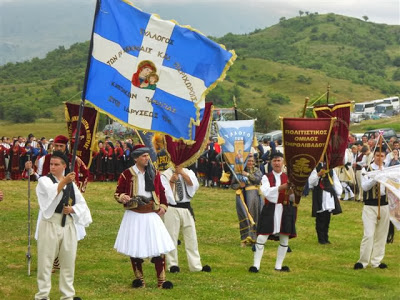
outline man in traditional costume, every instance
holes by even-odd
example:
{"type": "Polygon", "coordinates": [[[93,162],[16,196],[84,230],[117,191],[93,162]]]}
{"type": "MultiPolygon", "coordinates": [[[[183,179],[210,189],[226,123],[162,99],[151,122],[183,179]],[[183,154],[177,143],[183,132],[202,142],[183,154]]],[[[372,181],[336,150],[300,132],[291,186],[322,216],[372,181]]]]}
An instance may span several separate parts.
{"type": "MultiPolygon", "coordinates": [[[[37,180],[41,177],[46,176],[50,173],[50,165],[52,154],[47,154],[39,159],[37,163],[37,171],[35,172],[32,166],[32,162],[28,160],[25,164],[25,170],[30,170],[30,176],[31,180],[37,180]]],[[[75,183],[79,188],[81,193],[84,193],[86,189],[87,181],[89,174],[88,170],[84,162],[78,157],[76,157],[76,162],[74,170],[75,178],[75,183]]],[[[65,136],[59,135],[54,138],[54,151],[58,151],[66,155],[67,159],[71,159],[73,154],[69,154],[67,146],[69,139],[65,136]]],[[[77,225],[78,236],[78,240],[82,240],[86,235],[86,231],[84,226],[77,225]]],[[[38,239],[38,231],[42,218],[42,214],[41,210],[39,210],[36,229],[35,235],[35,239],[38,239]]],[[[55,257],[53,272],[60,268],[59,259],[55,257]]],[[[68,161],[66,168],[66,173],[70,173],[70,167],[68,161]]]]}
{"type": "Polygon", "coordinates": [[[255,165],[255,160],[253,155],[249,154],[245,168],[240,175],[242,180],[238,181],[234,178],[231,185],[236,191],[236,207],[239,223],[241,242],[242,247],[254,245],[257,237],[256,232],[258,220],[263,204],[263,202],[259,194],[259,186],[263,176],[260,170],[255,165]]]}
{"type": "MultiPolygon", "coordinates": [[[[191,201],[199,187],[199,183],[194,172],[188,169],[177,166],[175,170],[171,167],[164,171],[161,177],[162,183],[165,189],[166,197],[168,201],[168,210],[164,216],[164,222],[176,248],[180,230],[182,230],[189,268],[190,272],[196,272],[200,271],[209,272],[212,270],[208,265],[202,266],[198,249],[197,237],[193,210],[191,206],[191,201]]],[[[178,260],[178,251],[175,249],[166,254],[167,268],[172,273],[180,272],[178,260]]]]}
{"type": "MultiPolygon", "coordinates": [[[[364,206],[362,214],[364,233],[360,248],[360,257],[358,261],[354,266],[354,269],[365,269],[370,263],[373,268],[378,268],[383,269],[388,268],[386,264],[382,262],[385,252],[385,247],[388,234],[390,219],[388,202],[386,198],[385,187],[374,179],[370,178],[364,168],[361,180],[362,188],[364,191],[364,206]]],[[[374,160],[369,169],[370,171],[383,170],[384,168],[384,162],[386,155],[386,149],[383,147],[376,147],[374,154],[374,160]]]]}
{"type": "Polygon", "coordinates": [[[265,202],[258,222],[257,231],[256,250],[254,254],[254,263],[249,269],[250,272],[256,273],[260,270],[260,265],[264,250],[264,246],[270,236],[272,239],[274,235],[278,235],[280,243],[278,247],[275,268],[276,271],[289,272],[291,268],[282,265],[288,249],[288,243],[289,237],[296,237],[295,221],[296,219],[296,210],[292,205],[285,192],[289,189],[288,179],[287,175],[283,172],[284,162],[282,152],[276,152],[271,154],[271,162],[273,171],[262,177],[260,190],[265,202]]]}
{"type": "MultiPolygon", "coordinates": [[[[36,180],[42,176],[46,176],[50,171],[50,164],[51,154],[48,154],[38,159],[36,171],[35,173],[31,162],[29,161],[25,163],[25,170],[31,169],[31,180],[36,180]]],[[[87,184],[87,180],[89,176],[89,171],[84,162],[78,157],[76,157],[76,162],[75,166],[74,171],[76,177],[75,182],[80,189],[81,193],[85,191],[87,184]]],[[[59,135],[54,138],[54,151],[60,151],[66,155],[71,160],[72,156],[69,152],[67,146],[69,139],[65,136],[59,135]]],[[[70,169],[69,164],[67,167],[67,171],[71,170],[70,169]]]]}
{"type": "Polygon", "coordinates": [[[166,280],[164,255],[176,248],[161,218],[167,210],[167,202],[159,173],[155,171],[150,163],[150,149],[142,145],[135,145],[132,155],[135,161],[135,165],[124,171],[119,177],[116,191],[114,195],[115,199],[124,206],[125,211],[116,240],[114,247],[118,252],[130,256],[130,258],[135,278],[132,283],[133,288],[145,287],[142,268],[143,258],[151,257],[151,261],[155,264],[159,288],[168,289],[173,287],[172,283],[166,280]]]}
{"type": "Polygon", "coordinates": [[[310,188],[313,188],[312,203],[312,217],[316,217],[316,230],[319,244],[330,244],[328,234],[331,217],[331,214],[339,214],[342,212],[339,200],[342,193],[342,186],[336,174],[333,170],[326,170],[327,165],[323,162],[320,162],[310,175],[308,181],[310,188]]]}
{"type": "Polygon", "coordinates": [[[61,152],[55,151],[52,156],[50,162],[50,173],[46,176],[40,177],[36,190],[37,196],[41,212],[41,221],[38,230],[38,263],[37,278],[39,292],[35,295],[35,299],[49,299],[49,295],[51,288],[51,276],[54,259],[58,256],[60,263],[60,271],[59,288],[62,295],[61,299],[76,300],[81,299],[75,296],[75,290],[73,286],[77,245],[77,224],[86,227],[92,222],[91,214],[85,200],[74,182],[75,176],[73,172],[63,176],[68,164],[68,159],[66,155],[61,152]],[[68,197],[68,206],[65,206],[65,197],[68,197]],[[63,217],[65,214],[65,223],[63,227],[62,223],[63,217]],[[65,191],[68,187],[69,192],[65,191]]]}

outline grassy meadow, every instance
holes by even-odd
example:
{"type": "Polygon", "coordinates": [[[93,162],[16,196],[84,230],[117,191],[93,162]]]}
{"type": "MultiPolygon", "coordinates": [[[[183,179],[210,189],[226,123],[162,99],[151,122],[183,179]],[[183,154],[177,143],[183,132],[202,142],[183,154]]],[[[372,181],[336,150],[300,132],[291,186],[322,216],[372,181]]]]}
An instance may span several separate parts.
{"type": "MultiPolygon", "coordinates": [[[[287,254],[284,264],[291,268],[291,273],[279,273],[274,271],[275,260],[278,242],[267,241],[260,271],[256,274],[247,272],[252,263],[253,255],[250,247],[240,248],[238,223],[235,209],[234,190],[201,187],[193,200],[199,244],[199,248],[203,264],[208,264],[213,268],[211,273],[189,273],[183,244],[178,246],[181,272],[177,274],[167,274],[167,279],[174,283],[174,290],[160,290],[156,288],[156,278],[153,264],[145,260],[144,271],[147,287],[143,289],[132,289],[130,285],[133,278],[129,258],[116,252],[113,247],[123,212],[112,196],[116,185],[115,181],[106,183],[90,183],[85,196],[93,217],[93,222],[87,230],[87,237],[79,242],[76,266],[75,286],[77,295],[85,299],[131,299],[135,298],[160,299],[399,299],[400,261],[399,263],[400,237],[398,232],[393,244],[387,245],[384,261],[390,267],[385,270],[377,269],[353,270],[353,266],[359,256],[359,247],[363,232],[361,216],[362,204],[354,202],[342,202],[343,214],[332,217],[330,232],[331,245],[318,245],[314,227],[316,222],[311,216],[311,202],[309,197],[303,199],[299,207],[297,223],[298,237],[288,242],[294,252],[287,254]]],[[[32,237],[32,252],[31,276],[27,276],[27,217],[28,181],[0,181],[0,188],[4,193],[4,201],[0,202],[0,226],[1,230],[0,245],[0,299],[32,299],[37,290],[36,280],[37,258],[36,242],[32,237]]],[[[35,191],[36,183],[31,183],[31,229],[35,231],[38,206],[35,191]]],[[[58,272],[53,276],[51,298],[58,299],[58,272]]]]}

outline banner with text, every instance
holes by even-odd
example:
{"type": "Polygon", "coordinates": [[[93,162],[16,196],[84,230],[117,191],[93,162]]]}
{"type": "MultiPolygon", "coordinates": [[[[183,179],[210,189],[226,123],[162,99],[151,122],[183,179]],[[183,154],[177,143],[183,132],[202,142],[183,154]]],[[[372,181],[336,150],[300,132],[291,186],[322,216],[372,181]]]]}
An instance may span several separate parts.
{"type": "MultiPolygon", "coordinates": [[[[97,144],[96,146],[95,138],[98,122],[98,113],[96,109],[89,107],[84,107],[79,135],[79,141],[77,151],[77,155],[86,165],[89,169],[92,159],[92,151],[96,150],[97,144]]],[[[79,113],[80,105],[68,103],[65,103],[65,116],[67,124],[69,138],[71,142],[71,149],[73,148],[73,144],[75,137],[77,129],[77,124],[79,117],[79,113]]]]}
{"type": "Polygon", "coordinates": [[[346,102],[344,103],[332,104],[316,106],[313,109],[314,116],[317,118],[329,118],[336,117],[336,119],[333,126],[329,144],[327,149],[328,165],[330,169],[343,165],[345,152],[348,146],[347,141],[349,133],[350,116],[351,102],[346,102]]]}
{"type": "Polygon", "coordinates": [[[310,174],[324,154],[326,150],[329,140],[334,120],[330,118],[309,119],[303,118],[282,118],[282,124],[284,153],[289,181],[294,188],[296,203],[299,203],[305,185],[310,174]]]}
{"type": "Polygon", "coordinates": [[[197,31],[188,26],[180,26],[174,21],[161,20],[157,15],[146,13],[136,8],[128,0],[101,0],[96,13],[92,39],[92,49],[86,89],[85,98],[112,118],[116,118],[127,125],[141,130],[161,132],[186,141],[193,141],[195,132],[194,126],[200,124],[200,109],[204,108],[206,94],[216,86],[217,82],[222,81],[236,57],[235,51],[227,51],[223,46],[216,43],[197,31]]]}
{"type": "Polygon", "coordinates": [[[218,121],[216,122],[218,129],[219,135],[224,141],[221,148],[225,158],[226,163],[229,165],[230,169],[234,171],[234,174],[238,176],[240,180],[241,173],[244,169],[247,157],[251,150],[252,144],[253,142],[254,120],[238,120],[234,121],[218,121]]]}

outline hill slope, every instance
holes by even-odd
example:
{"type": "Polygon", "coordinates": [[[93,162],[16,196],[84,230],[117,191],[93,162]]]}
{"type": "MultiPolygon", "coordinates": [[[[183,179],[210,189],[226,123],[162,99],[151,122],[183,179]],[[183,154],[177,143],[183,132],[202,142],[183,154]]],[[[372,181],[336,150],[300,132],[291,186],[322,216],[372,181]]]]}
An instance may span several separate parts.
{"type": "MultiPolygon", "coordinates": [[[[259,132],[279,127],[278,116],[297,116],[301,110],[305,97],[310,97],[310,104],[322,95],[330,84],[330,101],[353,100],[357,102],[391,95],[400,94],[400,74],[396,77],[400,64],[399,45],[400,26],[392,26],[365,22],[352,18],[330,14],[326,15],[311,14],[304,17],[298,17],[287,20],[282,18],[279,24],[244,35],[229,34],[221,38],[213,39],[238,53],[238,59],[229,71],[226,80],[222,83],[207,96],[207,101],[213,101],[216,106],[233,106],[232,99],[235,95],[240,108],[258,108],[245,112],[250,116],[258,119],[257,125],[259,132]]],[[[62,47],[48,53],[45,59],[35,58],[28,62],[11,64],[0,67],[0,120],[8,120],[14,122],[30,122],[39,117],[59,119],[63,119],[63,108],[60,104],[64,101],[79,100],[87,61],[88,42],[73,44],[69,50],[62,47]]]]}

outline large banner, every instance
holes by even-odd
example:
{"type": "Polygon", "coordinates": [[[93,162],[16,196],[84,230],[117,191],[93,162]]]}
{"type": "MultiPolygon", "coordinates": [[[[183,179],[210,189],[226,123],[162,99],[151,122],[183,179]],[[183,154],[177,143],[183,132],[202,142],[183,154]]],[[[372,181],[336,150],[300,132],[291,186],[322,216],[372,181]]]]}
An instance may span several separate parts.
{"type": "Polygon", "coordinates": [[[146,13],[136,8],[128,0],[101,0],[97,5],[92,40],[92,49],[86,84],[85,98],[112,118],[117,119],[129,126],[146,131],[156,131],[189,141],[194,139],[194,126],[200,124],[200,109],[204,108],[206,94],[215,87],[218,81],[222,81],[236,57],[235,51],[229,51],[188,26],[180,26],[174,21],[161,20],[157,15],[146,13]]]}
{"type": "Polygon", "coordinates": [[[345,152],[348,146],[347,141],[349,133],[350,116],[351,102],[346,102],[344,103],[333,104],[316,106],[313,109],[314,116],[318,118],[330,118],[335,117],[336,119],[333,126],[331,136],[327,150],[328,164],[329,168],[333,169],[338,166],[343,166],[345,152]]]}
{"type": "Polygon", "coordinates": [[[219,136],[225,141],[222,145],[222,151],[224,155],[226,163],[229,165],[230,169],[234,171],[234,175],[239,177],[242,175],[239,175],[244,169],[247,157],[250,152],[253,141],[254,120],[238,120],[234,121],[217,121],[216,123],[218,128],[219,136]]]}
{"type": "Polygon", "coordinates": [[[289,181],[294,188],[296,203],[299,203],[305,185],[312,171],[323,156],[327,148],[334,120],[330,118],[309,119],[303,118],[283,118],[282,123],[283,139],[284,153],[289,181]]]}
{"type": "Polygon", "coordinates": [[[207,145],[208,138],[210,133],[212,111],[213,109],[212,103],[206,103],[205,108],[201,110],[201,120],[200,125],[195,127],[196,132],[195,135],[195,143],[189,145],[180,140],[175,142],[170,136],[166,135],[165,138],[167,149],[172,161],[173,165],[178,166],[186,167],[196,162],[204,150],[207,145]]]}
{"type": "MultiPolygon", "coordinates": [[[[96,134],[98,122],[98,112],[93,108],[88,107],[84,107],[82,118],[81,126],[79,132],[79,141],[77,151],[77,155],[86,165],[89,169],[92,159],[92,151],[96,150],[95,134],[96,134]]],[[[74,141],[77,129],[77,124],[79,117],[79,113],[80,105],[73,104],[69,103],[65,103],[65,116],[67,124],[69,138],[71,142],[71,149],[73,145],[72,141],[74,141]]]]}
{"type": "Polygon", "coordinates": [[[395,166],[386,168],[382,170],[368,172],[366,176],[374,179],[382,184],[386,186],[386,193],[389,205],[390,219],[393,224],[397,230],[400,230],[400,180],[399,176],[400,172],[400,164],[395,166]]]}

